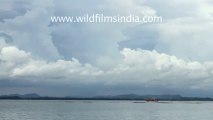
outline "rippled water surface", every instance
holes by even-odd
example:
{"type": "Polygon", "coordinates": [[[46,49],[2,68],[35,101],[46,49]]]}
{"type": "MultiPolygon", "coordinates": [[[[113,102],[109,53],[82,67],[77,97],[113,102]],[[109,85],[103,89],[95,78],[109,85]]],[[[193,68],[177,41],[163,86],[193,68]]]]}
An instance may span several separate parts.
{"type": "Polygon", "coordinates": [[[0,100],[0,120],[213,120],[213,102],[179,102],[157,103],[136,103],[133,101],[53,101],[55,100],[50,101],[34,100],[36,101],[30,100],[0,100]]]}

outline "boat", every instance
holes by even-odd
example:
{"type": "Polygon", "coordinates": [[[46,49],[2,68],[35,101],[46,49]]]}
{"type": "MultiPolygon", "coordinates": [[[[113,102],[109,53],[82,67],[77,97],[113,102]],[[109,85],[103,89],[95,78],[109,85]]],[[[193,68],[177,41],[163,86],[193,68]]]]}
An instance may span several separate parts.
{"type": "Polygon", "coordinates": [[[159,100],[154,98],[149,98],[144,100],[147,102],[159,102],[159,100]]]}

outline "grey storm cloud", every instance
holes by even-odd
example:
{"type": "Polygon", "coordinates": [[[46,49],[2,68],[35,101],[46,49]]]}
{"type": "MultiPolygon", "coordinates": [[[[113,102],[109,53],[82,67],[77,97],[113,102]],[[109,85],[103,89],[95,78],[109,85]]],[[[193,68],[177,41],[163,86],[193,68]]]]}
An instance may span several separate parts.
{"type": "Polygon", "coordinates": [[[212,4],[207,0],[172,0],[165,2],[161,0],[106,0],[78,1],[38,0],[26,1],[28,0],[0,1],[0,82],[6,86],[0,91],[36,91],[43,92],[48,89],[52,92],[54,88],[65,93],[70,90],[76,93],[83,94],[85,90],[90,94],[116,94],[114,93],[145,91],[143,92],[157,91],[163,93],[167,90],[176,92],[187,91],[190,93],[193,91],[207,91],[209,96],[212,89],[213,70],[212,53],[212,48],[213,44],[212,40],[213,16],[212,4]],[[87,13],[89,14],[98,13],[102,13],[108,15],[126,15],[133,14],[141,16],[146,15],[156,15],[163,16],[163,23],[157,24],[107,23],[50,23],[50,17],[54,15],[64,16],[65,15],[82,15],[87,13]]]}
{"type": "MultiPolygon", "coordinates": [[[[87,23],[80,23],[76,24],[58,24],[54,26],[53,35],[53,41],[57,47],[60,54],[64,56],[64,58],[68,59],[74,56],[80,59],[80,61],[84,62],[88,61],[92,63],[102,63],[102,60],[108,58],[109,60],[103,62],[109,62],[110,64],[111,59],[118,59],[119,55],[118,46],[118,42],[124,40],[125,36],[122,34],[123,30],[133,25],[127,24],[117,24],[99,23],[95,24],[87,23]]],[[[71,1],[60,2],[56,0],[57,5],[55,7],[54,15],[80,15],[97,13],[101,13],[107,15],[115,15],[119,14],[124,15],[128,15],[131,13],[133,13],[140,16],[144,14],[143,11],[146,11],[146,14],[153,14],[156,12],[144,4],[139,4],[135,1],[127,0],[123,1],[119,0],[115,1],[110,0],[102,1],[93,0],[92,2],[85,2],[83,5],[81,1],[74,1],[73,4],[69,4],[71,1]]]]}
{"type": "Polygon", "coordinates": [[[212,29],[213,25],[212,21],[213,19],[212,12],[213,14],[212,5],[209,0],[197,0],[193,1],[189,0],[186,1],[182,0],[175,0],[164,2],[160,0],[155,1],[151,0],[146,3],[157,12],[156,14],[163,16],[164,20],[162,24],[157,24],[139,25],[126,30],[127,41],[121,41],[120,43],[123,48],[127,47],[134,48],[138,48],[156,50],[161,52],[178,56],[187,60],[208,61],[213,60],[212,54],[211,46],[213,46],[212,37],[212,29]]]}
{"type": "Polygon", "coordinates": [[[19,1],[14,1],[10,0],[8,1],[1,1],[1,6],[0,15],[1,13],[0,20],[2,22],[4,22],[5,19],[12,19],[18,16],[24,15],[27,11],[27,10],[31,9],[27,6],[29,6],[30,2],[26,0],[24,1],[25,0],[19,1]]]}

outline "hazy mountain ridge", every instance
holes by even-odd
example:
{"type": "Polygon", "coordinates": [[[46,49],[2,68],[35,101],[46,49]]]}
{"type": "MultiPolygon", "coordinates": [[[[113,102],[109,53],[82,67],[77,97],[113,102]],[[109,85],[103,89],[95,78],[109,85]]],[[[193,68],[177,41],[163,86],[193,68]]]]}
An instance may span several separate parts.
{"type": "Polygon", "coordinates": [[[12,97],[11,98],[17,97],[18,98],[40,98],[41,96],[35,93],[30,93],[28,94],[22,94],[24,95],[18,94],[13,94],[5,95],[1,95],[0,98],[8,97],[8,98],[12,97]]]}
{"type": "Polygon", "coordinates": [[[42,100],[145,100],[150,98],[154,98],[159,100],[172,101],[213,101],[213,98],[197,97],[184,97],[180,95],[166,95],[168,94],[162,95],[144,95],[130,94],[112,95],[101,96],[87,97],[73,97],[69,96],[63,97],[45,96],[41,96],[35,93],[30,93],[28,94],[21,95],[19,94],[14,94],[4,95],[0,95],[0,99],[21,99],[42,100]]]}
{"type": "Polygon", "coordinates": [[[94,98],[111,98],[126,99],[146,99],[150,98],[163,99],[179,99],[184,98],[180,95],[165,95],[167,94],[163,95],[144,95],[130,94],[121,94],[123,95],[108,96],[97,96],[94,98]]]}

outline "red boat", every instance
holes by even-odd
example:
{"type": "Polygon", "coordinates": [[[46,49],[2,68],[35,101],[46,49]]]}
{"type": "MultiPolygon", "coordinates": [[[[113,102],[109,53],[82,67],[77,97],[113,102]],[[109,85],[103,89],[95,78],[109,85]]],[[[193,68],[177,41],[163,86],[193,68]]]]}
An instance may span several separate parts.
{"type": "Polygon", "coordinates": [[[159,100],[154,98],[150,98],[145,100],[147,102],[158,102],[159,100]]]}

